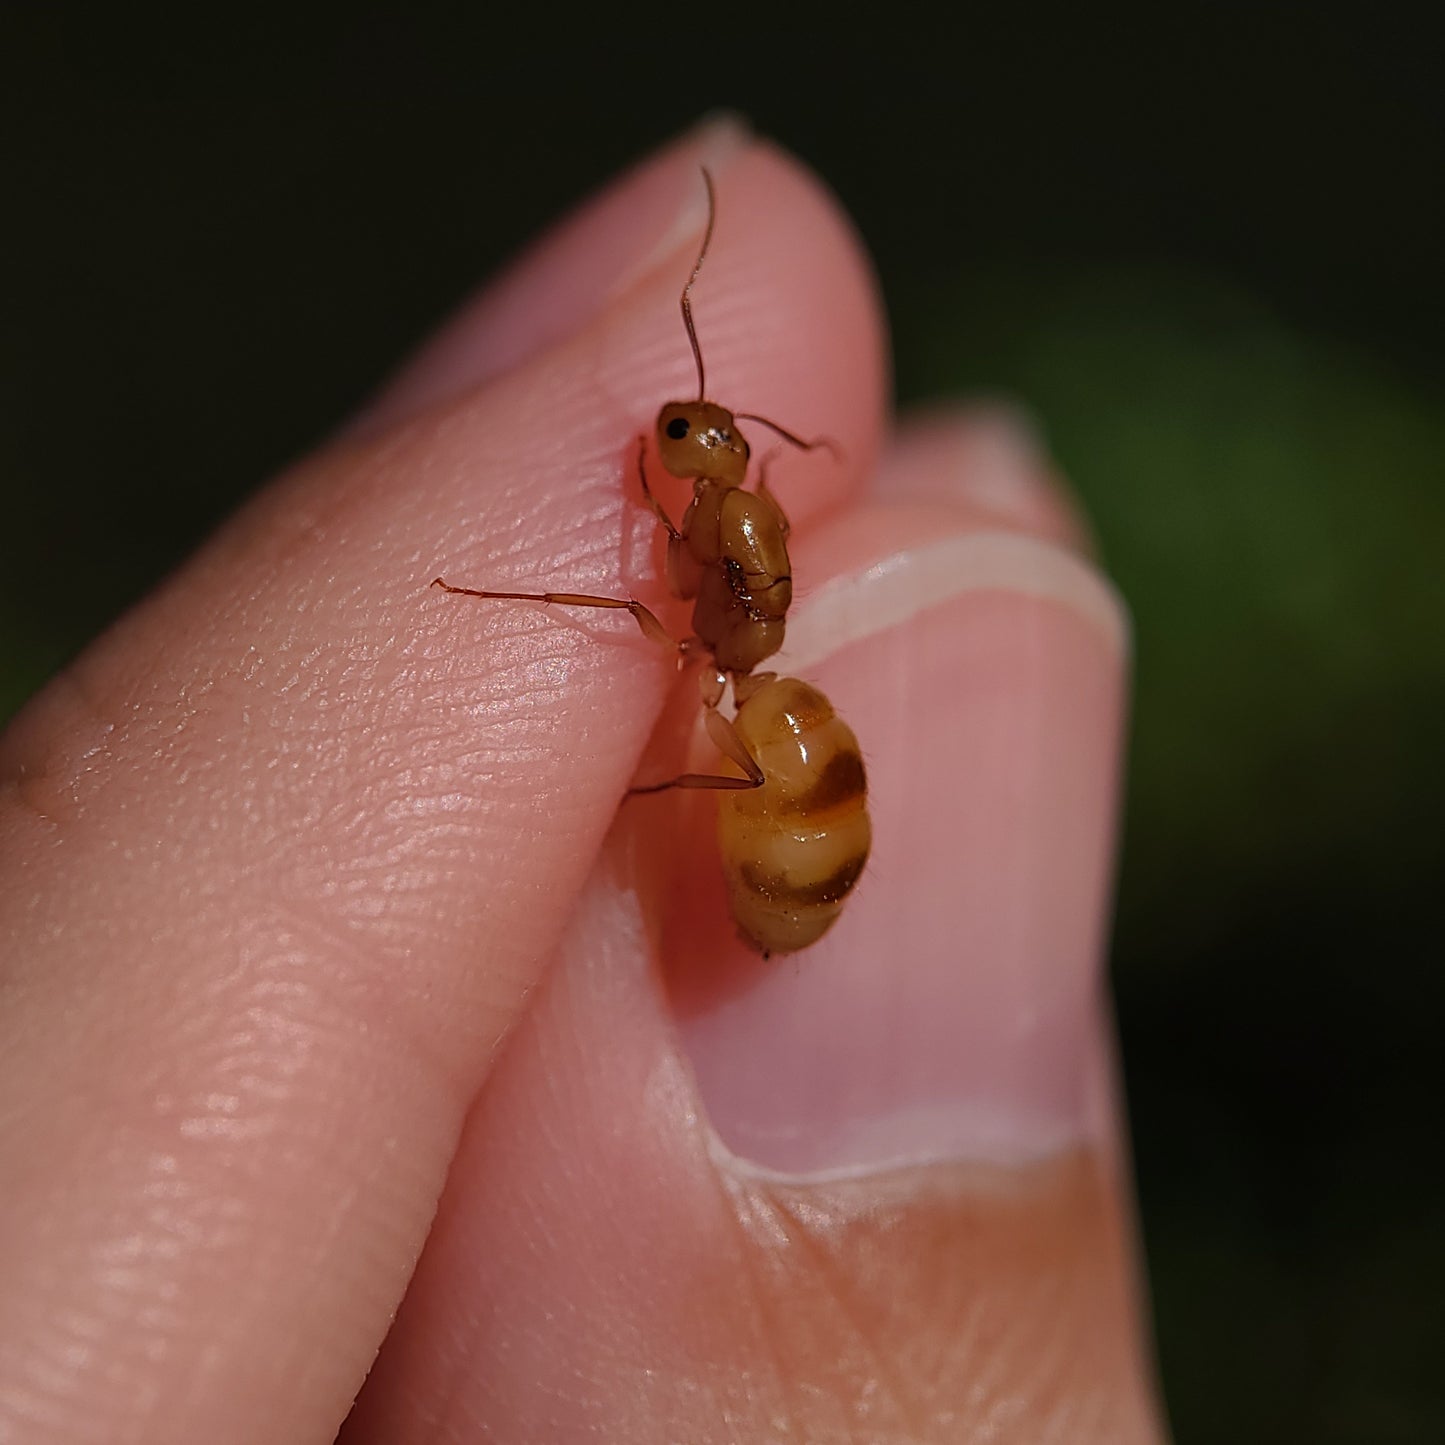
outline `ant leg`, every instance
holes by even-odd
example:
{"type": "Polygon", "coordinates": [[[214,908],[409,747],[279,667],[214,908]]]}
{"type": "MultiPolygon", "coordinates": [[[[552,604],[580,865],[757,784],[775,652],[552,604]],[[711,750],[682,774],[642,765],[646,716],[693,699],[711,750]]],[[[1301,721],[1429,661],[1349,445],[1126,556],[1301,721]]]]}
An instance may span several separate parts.
{"type": "Polygon", "coordinates": [[[785,541],[790,534],[791,528],[789,519],[781,504],[769,487],[766,479],[767,461],[760,466],[756,490],[757,495],[766,499],[772,506],[778,515],[781,526],[781,535],[785,541]]]}
{"type": "Polygon", "coordinates": [[[748,779],[727,775],[713,775],[688,773],[660,783],[636,786],[628,789],[627,796],[650,794],[676,789],[742,790],[760,786],[760,781],[756,783],[748,779]]]}
{"type": "Polygon", "coordinates": [[[740,778],[732,775],[687,773],[661,783],[631,787],[627,795],[656,793],[676,788],[686,789],[741,790],[759,787],[764,781],[763,772],[731,722],[713,709],[707,709],[706,725],[714,743],[724,755],[744,770],[747,776],[740,778]]]}
{"type": "Polygon", "coordinates": [[[686,600],[696,597],[698,588],[695,578],[697,567],[689,553],[685,537],[674,525],[662,505],[652,492],[648,483],[645,467],[646,439],[642,436],[639,440],[638,473],[644,498],[657,519],[667,532],[666,576],[669,589],[676,597],[686,600]]]}
{"type": "Polygon", "coordinates": [[[645,467],[646,437],[639,437],[638,472],[644,499],[658,520],[667,532],[670,540],[676,542],[681,540],[681,533],[674,525],[660,502],[656,499],[651,490],[647,479],[645,467]]]}
{"type": "Polygon", "coordinates": [[[627,610],[648,639],[678,653],[680,661],[693,650],[686,643],[680,643],[667,632],[657,617],[647,607],[633,599],[615,599],[582,594],[558,593],[531,593],[482,590],[450,585],[437,576],[430,585],[452,594],[489,599],[537,601],[543,604],[627,610]]]}

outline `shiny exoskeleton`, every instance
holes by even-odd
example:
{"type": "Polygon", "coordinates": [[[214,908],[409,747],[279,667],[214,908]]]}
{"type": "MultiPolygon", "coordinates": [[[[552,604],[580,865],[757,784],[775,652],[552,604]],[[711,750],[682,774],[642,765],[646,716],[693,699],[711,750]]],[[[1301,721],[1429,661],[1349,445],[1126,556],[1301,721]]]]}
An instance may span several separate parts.
{"type": "Polygon", "coordinates": [[[727,792],[719,802],[718,835],[732,914],[745,937],[764,954],[793,952],[812,944],[833,924],[864,868],[871,846],[871,826],[866,806],[866,773],[856,737],[820,690],[793,677],[766,678],[740,702],[733,726],[763,776],[756,789],[727,792]]]}
{"type": "Polygon", "coordinates": [[[688,773],[658,784],[633,788],[636,794],[690,788],[719,789],[718,837],[731,912],[744,940],[766,956],[799,950],[817,941],[835,921],[864,868],[871,846],[871,826],[866,805],[866,773],[856,737],[820,689],[796,678],[760,673],[733,680],[738,710],[731,721],[716,710],[724,682],[719,671],[712,694],[704,699],[708,731],[718,749],[741,768],[745,776],[688,773]]]}
{"type": "MultiPolygon", "coordinates": [[[[786,544],[789,529],[785,515],[764,485],[759,492],[749,492],[722,477],[695,476],[693,497],[677,529],[647,490],[647,495],[668,533],[667,576],[673,595],[694,601],[692,624],[696,641],[685,645],[706,649],[718,667],[731,674],[746,674],[779,650],[783,642],[786,616],[792,600],[792,572],[786,544]]],[[[722,410],[706,403],[694,403],[689,409],[722,410]]]]}

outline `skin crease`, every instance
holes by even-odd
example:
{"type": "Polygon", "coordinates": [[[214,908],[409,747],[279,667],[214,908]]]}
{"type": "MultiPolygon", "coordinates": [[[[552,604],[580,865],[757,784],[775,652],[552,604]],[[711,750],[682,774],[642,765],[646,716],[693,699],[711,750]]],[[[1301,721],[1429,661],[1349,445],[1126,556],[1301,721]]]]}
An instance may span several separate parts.
{"type": "MultiPolygon", "coordinates": [[[[1074,1148],[1022,1168],[947,1165],[819,1185],[763,1179],[719,1152],[656,964],[667,901],[648,853],[666,833],[635,806],[613,822],[675,679],[625,616],[584,618],[429,594],[428,579],[638,595],[679,631],[686,615],[665,600],[656,528],[634,494],[635,441],[664,399],[690,395],[692,369],[675,304],[701,225],[694,177],[705,162],[719,180],[719,230],[695,302],[714,396],[839,441],[844,457],[795,456],[775,481],[800,539],[868,488],[885,435],[883,339],[877,301],[856,241],[825,192],[792,160],[723,126],[685,138],[598,199],[466,311],[358,424],[272,485],[27,708],[0,741],[0,1433],[6,1442],[306,1442],[332,1439],[371,1371],[343,1438],[359,1440],[1153,1440],[1102,1015],[1090,1018],[1089,1122],[1074,1148]]],[[[970,526],[967,476],[940,447],[904,441],[887,466],[946,494],[951,526],[970,526]]],[[[1024,487],[1027,515],[1068,534],[1067,506],[1024,487]]],[[[819,587],[854,561],[820,552],[808,573],[819,587]]],[[[988,525],[1008,525],[1007,492],[991,482],[988,525]]],[[[674,517],[687,494],[658,481],[674,517]]]]}

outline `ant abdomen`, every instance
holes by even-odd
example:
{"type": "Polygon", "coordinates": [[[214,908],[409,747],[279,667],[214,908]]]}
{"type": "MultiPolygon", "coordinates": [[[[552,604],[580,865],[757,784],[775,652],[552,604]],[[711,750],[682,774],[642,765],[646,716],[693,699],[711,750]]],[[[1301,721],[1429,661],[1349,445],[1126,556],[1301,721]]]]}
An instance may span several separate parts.
{"type": "Polygon", "coordinates": [[[764,954],[792,952],[812,944],[832,925],[867,862],[871,843],[871,827],[866,805],[866,774],[857,739],[820,690],[796,678],[773,677],[745,690],[732,725],[763,777],[755,788],[722,793],[719,802],[718,835],[731,910],[743,936],[764,954]]]}

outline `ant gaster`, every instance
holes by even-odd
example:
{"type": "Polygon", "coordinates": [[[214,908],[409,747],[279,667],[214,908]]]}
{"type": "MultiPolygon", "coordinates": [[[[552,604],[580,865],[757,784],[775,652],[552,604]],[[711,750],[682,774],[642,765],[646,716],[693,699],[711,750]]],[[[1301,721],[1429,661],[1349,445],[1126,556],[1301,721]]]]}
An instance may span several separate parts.
{"type": "Polygon", "coordinates": [[[731,913],[743,939],[766,957],[807,947],[831,927],[866,864],[871,844],[871,825],[866,805],[866,773],[856,737],[819,689],[798,679],[764,672],[732,679],[738,708],[731,722],[717,710],[723,682],[719,671],[714,696],[704,696],[706,726],[716,748],[742,769],[746,777],[688,773],[664,782],[631,788],[634,795],[685,787],[720,790],[717,833],[731,913]]]}

